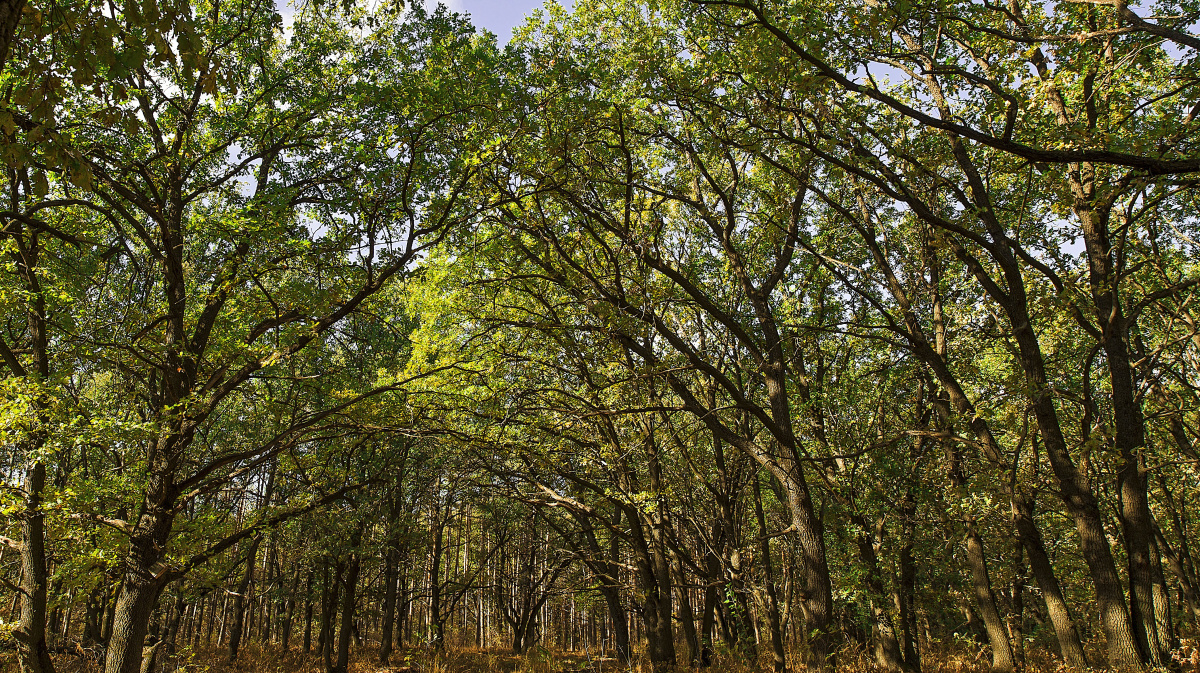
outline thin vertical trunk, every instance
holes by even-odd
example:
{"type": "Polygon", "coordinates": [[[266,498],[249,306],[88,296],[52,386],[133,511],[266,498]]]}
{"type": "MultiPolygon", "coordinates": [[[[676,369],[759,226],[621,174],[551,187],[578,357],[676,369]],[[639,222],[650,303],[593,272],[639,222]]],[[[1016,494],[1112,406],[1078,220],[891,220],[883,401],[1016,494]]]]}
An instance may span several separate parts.
{"type": "Polygon", "coordinates": [[[338,637],[336,665],[329,671],[333,673],[347,673],[351,636],[355,626],[355,611],[356,591],[361,568],[361,558],[359,548],[364,528],[365,522],[358,525],[351,539],[352,550],[345,575],[341,614],[341,622],[338,637]]]}
{"type": "Polygon", "coordinates": [[[1023,668],[1025,664],[1024,623],[1025,618],[1024,597],[1023,587],[1027,579],[1025,563],[1022,547],[1018,544],[1016,548],[1013,577],[1010,589],[1011,607],[1009,625],[1009,630],[1013,644],[1015,664],[1023,668]]]}
{"type": "Polygon", "coordinates": [[[719,606],[719,598],[718,581],[722,576],[719,559],[712,547],[716,545],[714,541],[705,553],[705,585],[702,608],[700,634],[702,650],[701,652],[700,667],[706,667],[710,665],[713,652],[713,639],[715,634],[717,613],[719,606]]]}
{"type": "Polygon", "coordinates": [[[384,570],[383,574],[384,590],[382,616],[382,631],[380,639],[379,662],[387,666],[394,645],[394,630],[396,619],[397,589],[399,571],[401,526],[399,521],[401,514],[400,506],[402,495],[396,491],[391,498],[388,526],[389,535],[386,544],[384,570]]]}
{"type": "Polygon", "coordinates": [[[902,648],[904,663],[909,670],[920,671],[921,665],[918,635],[917,615],[915,605],[916,567],[913,556],[913,547],[916,530],[915,520],[916,508],[914,495],[911,488],[906,494],[901,506],[902,526],[903,534],[898,556],[899,574],[895,599],[897,613],[900,619],[902,648]]]}
{"type": "Polygon", "coordinates": [[[1015,662],[1005,625],[997,608],[985,557],[982,541],[974,517],[967,517],[967,555],[972,577],[975,596],[985,627],[992,650],[992,661],[991,670],[996,673],[1012,673],[1015,669],[1015,662]]]}
{"type": "Polygon", "coordinates": [[[313,615],[313,605],[312,594],[314,575],[314,571],[310,568],[307,573],[306,586],[304,597],[304,621],[303,644],[303,651],[306,655],[311,649],[311,642],[313,615]]]}
{"type": "Polygon", "coordinates": [[[1043,539],[1033,520],[1034,500],[1028,493],[1017,493],[1012,500],[1013,514],[1019,539],[1022,545],[1035,581],[1043,597],[1047,612],[1055,631],[1063,661],[1072,668],[1085,669],[1088,665],[1076,627],[1072,620],[1062,591],[1045,550],[1043,539]]]}
{"type": "Polygon", "coordinates": [[[701,658],[701,648],[699,638],[696,629],[696,624],[688,589],[682,561],[677,558],[672,560],[676,576],[675,581],[679,607],[679,617],[688,651],[688,662],[691,667],[699,666],[701,658]]]}
{"type": "Polygon", "coordinates": [[[44,463],[36,462],[29,468],[26,478],[24,508],[21,517],[22,528],[21,567],[20,619],[13,633],[21,669],[27,673],[53,673],[55,669],[51,661],[46,640],[47,592],[47,572],[45,544],[44,516],[41,505],[46,473],[44,463]]]}
{"type": "Polygon", "coordinates": [[[249,600],[248,595],[256,566],[255,562],[261,540],[261,536],[256,536],[250,544],[245,561],[246,565],[233,599],[233,612],[228,651],[228,659],[231,663],[237,660],[244,631],[246,631],[245,616],[249,600]]]}
{"type": "Polygon", "coordinates": [[[755,510],[759,531],[759,549],[763,568],[765,589],[768,597],[767,613],[770,634],[773,670],[777,673],[783,673],[787,671],[786,657],[779,608],[779,603],[770,548],[770,538],[768,534],[762,500],[758,475],[756,471],[753,482],[753,493],[755,510]]]}
{"type": "Polygon", "coordinates": [[[84,629],[82,635],[82,642],[85,647],[89,647],[101,641],[101,623],[105,607],[104,600],[107,593],[104,589],[103,583],[89,591],[84,614],[84,629]]]}
{"type": "Polygon", "coordinates": [[[1179,553],[1171,547],[1163,535],[1162,531],[1156,527],[1156,544],[1179,583],[1182,597],[1192,615],[1194,621],[1200,624],[1200,593],[1197,589],[1195,580],[1189,572],[1179,553]]]}
{"type": "Polygon", "coordinates": [[[338,613],[338,606],[345,565],[340,559],[335,563],[334,572],[330,578],[322,613],[322,617],[319,650],[323,657],[326,672],[333,670],[334,662],[334,645],[333,640],[335,628],[334,622],[338,613]]]}
{"type": "Polygon", "coordinates": [[[1177,634],[1172,620],[1169,593],[1161,561],[1162,556],[1156,542],[1152,538],[1151,553],[1152,567],[1154,580],[1153,593],[1157,634],[1160,640],[1159,649],[1165,652],[1169,652],[1177,646],[1177,634]]]}
{"type": "Polygon", "coordinates": [[[382,630],[380,640],[379,660],[381,664],[387,665],[393,648],[393,634],[396,618],[396,607],[399,554],[398,550],[389,546],[385,554],[385,564],[383,576],[384,590],[382,613],[382,630]]]}
{"type": "Polygon", "coordinates": [[[445,648],[444,633],[444,622],[445,618],[441,611],[442,587],[441,578],[444,528],[445,524],[438,502],[434,502],[435,518],[433,522],[434,534],[431,554],[430,577],[430,619],[434,632],[435,648],[441,650],[445,648]]]}
{"type": "Polygon", "coordinates": [[[861,560],[866,569],[866,577],[868,605],[871,613],[871,640],[877,665],[885,671],[903,671],[905,667],[892,619],[885,606],[885,589],[881,570],[879,566],[877,545],[882,541],[882,520],[879,525],[873,526],[863,516],[855,514],[852,519],[861,532],[857,536],[856,542],[861,560]]]}
{"type": "Polygon", "coordinates": [[[296,598],[300,580],[301,568],[297,565],[293,574],[293,578],[290,589],[285,600],[285,609],[283,619],[280,625],[281,633],[281,643],[282,647],[285,652],[289,650],[296,604],[296,598]]]}

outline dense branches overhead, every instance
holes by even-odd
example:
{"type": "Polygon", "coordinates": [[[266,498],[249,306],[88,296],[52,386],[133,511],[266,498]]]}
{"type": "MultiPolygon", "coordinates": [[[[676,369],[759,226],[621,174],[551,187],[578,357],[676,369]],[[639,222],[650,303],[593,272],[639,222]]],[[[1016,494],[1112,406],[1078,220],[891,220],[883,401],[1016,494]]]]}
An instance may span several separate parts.
{"type": "Polygon", "coordinates": [[[1055,656],[1069,667],[1174,667],[1200,618],[1200,580],[1193,555],[1200,465],[1197,92],[1198,7],[1186,2],[953,3],[750,0],[591,0],[541,9],[506,47],[445,9],[305,4],[286,25],[269,3],[28,3],[0,3],[0,128],[4,169],[0,436],[7,473],[0,578],[11,592],[11,645],[24,671],[55,671],[57,653],[85,653],[110,673],[143,673],[221,644],[232,662],[254,641],[319,654],[330,672],[373,647],[386,665],[403,645],[585,649],[664,671],[675,665],[831,669],[858,655],[889,671],[916,672],[953,649],[987,650],[992,670],[1006,672],[1055,656]]]}

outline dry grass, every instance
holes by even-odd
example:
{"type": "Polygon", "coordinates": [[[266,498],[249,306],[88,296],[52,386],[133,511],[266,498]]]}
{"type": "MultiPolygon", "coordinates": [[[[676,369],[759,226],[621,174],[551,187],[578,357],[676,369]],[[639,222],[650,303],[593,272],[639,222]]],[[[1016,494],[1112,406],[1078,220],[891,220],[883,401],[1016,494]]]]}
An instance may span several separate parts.
{"type": "MultiPolygon", "coordinates": [[[[649,661],[637,657],[629,668],[620,667],[614,659],[576,652],[572,653],[538,648],[519,656],[502,649],[454,649],[441,653],[426,649],[413,649],[395,653],[391,666],[381,667],[374,659],[374,648],[362,649],[352,660],[348,673],[615,673],[619,671],[650,673],[649,661]]],[[[184,649],[157,669],[161,673],[324,673],[324,659],[295,650],[284,651],[276,647],[262,647],[252,644],[246,647],[238,662],[230,664],[225,648],[184,649]]],[[[924,653],[923,673],[988,673],[989,661],[986,650],[957,646],[924,653]]],[[[709,671],[723,673],[751,673],[771,670],[769,660],[750,661],[725,653],[718,653],[709,671]]],[[[838,673],[883,673],[866,651],[846,650],[839,654],[838,673]]],[[[1200,673],[1200,640],[1186,638],[1173,655],[1178,673],[1200,673]]],[[[1041,649],[1030,649],[1023,673],[1068,673],[1052,652],[1041,649]]],[[[101,673],[94,659],[63,654],[54,656],[59,673],[101,673]]],[[[19,670],[12,653],[4,653],[0,673],[15,673],[19,670]]],[[[803,667],[796,661],[789,663],[798,671],[803,667]]]]}

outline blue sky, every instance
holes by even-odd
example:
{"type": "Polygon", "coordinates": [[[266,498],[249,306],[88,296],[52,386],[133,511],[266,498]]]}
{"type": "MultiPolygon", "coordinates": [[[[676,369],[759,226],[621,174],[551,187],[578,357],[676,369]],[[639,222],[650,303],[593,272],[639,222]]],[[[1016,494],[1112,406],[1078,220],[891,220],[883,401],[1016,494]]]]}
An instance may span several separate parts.
{"type": "MultiPolygon", "coordinates": [[[[486,29],[496,34],[500,43],[504,44],[511,38],[513,28],[521,25],[529,14],[544,4],[545,0],[440,0],[453,11],[469,14],[473,23],[477,28],[486,29]]],[[[293,11],[292,0],[275,0],[276,7],[284,19],[285,30],[290,30],[293,11]]],[[[572,0],[557,0],[562,5],[569,8],[573,5],[572,0]]],[[[423,0],[426,6],[433,6],[439,0],[423,0]]]]}
{"type": "MultiPolygon", "coordinates": [[[[478,28],[485,28],[496,34],[502,44],[510,39],[513,28],[522,24],[526,16],[543,5],[544,0],[442,0],[451,10],[470,14],[473,24],[478,28]]],[[[572,3],[568,0],[560,0],[560,4],[569,7],[572,3]]]]}

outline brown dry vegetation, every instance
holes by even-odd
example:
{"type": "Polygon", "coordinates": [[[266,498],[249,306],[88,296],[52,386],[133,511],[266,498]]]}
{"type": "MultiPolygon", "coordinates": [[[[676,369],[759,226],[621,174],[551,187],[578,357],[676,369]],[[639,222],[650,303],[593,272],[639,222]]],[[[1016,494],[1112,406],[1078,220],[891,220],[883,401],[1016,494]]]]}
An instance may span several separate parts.
{"type": "MultiPolygon", "coordinates": [[[[613,658],[596,656],[586,652],[565,652],[557,649],[537,648],[521,656],[503,648],[457,648],[438,653],[431,649],[410,649],[397,653],[393,665],[381,666],[375,661],[373,648],[360,648],[352,658],[348,673],[597,673],[622,671],[650,673],[651,667],[640,651],[631,667],[622,669],[613,658]]],[[[325,670],[322,658],[311,653],[250,644],[236,663],[229,663],[226,649],[212,647],[181,651],[176,659],[158,668],[159,673],[321,673],[325,670]]],[[[924,673],[986,673],[990,668],[987,648],[949,647],[942,646],[924,653],[924,673]]],[[[709,671],[744,673],[770,670],[770,661],[765,652],[759,661],[753,661],[719,652],[709,671]]],[[[838,671],[846,673],[882,673],[869,653],[859,649],[847,649],[840,653],[838,671]]],[[[1200,639],[1183,639],[1173,654],[1177,673],[1200,673],[1200,639]]],[[[1026,651],[1025,673],[1062,673],[1068,670],[1053,653],[1041,648],[1026,651]]],[[[99,673],[102,669],[94,659],[75,655],[59,654],[56,663],[61,673],[99,673]]],[[[4,657],[1,673],[14,673],[20,669],[11,653],[4,657]]],[[[803,670],[803,664],[797,659],[794,670],[803,670]]],[[[678,671],[689,670],[684,665],[678,671]]]]}

